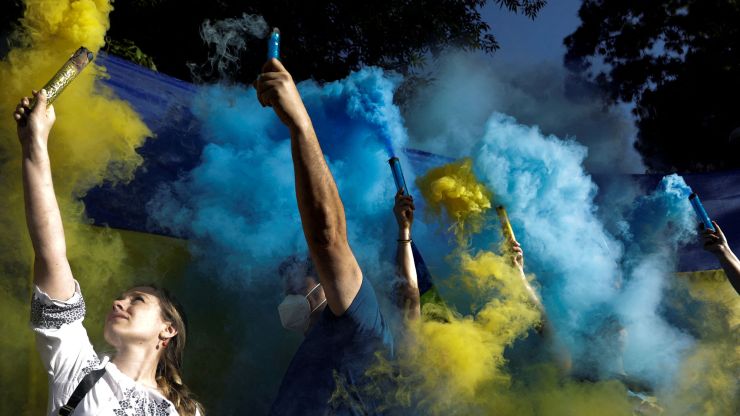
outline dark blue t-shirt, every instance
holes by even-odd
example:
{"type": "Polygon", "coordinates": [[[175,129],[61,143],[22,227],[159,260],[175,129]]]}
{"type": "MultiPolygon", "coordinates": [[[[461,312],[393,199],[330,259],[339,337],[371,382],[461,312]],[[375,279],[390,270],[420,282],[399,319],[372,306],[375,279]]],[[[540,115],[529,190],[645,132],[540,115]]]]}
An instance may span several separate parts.
{"type": "Polygon", "coordinates": [[[376,359],[376,351],[389,356],[393,354],[393,340],[387,324],[382,317],[374,290],[368,279],[363,277],[361,286],[355,298],[345,313],[337,318],[327,306],[319,319],[306,335],[290,363],[270,412],[271,415],[375,415],[376,402],[382,399],[366,393],[368,383],[378,381],[365,378],[365,371],[376,359]]]}

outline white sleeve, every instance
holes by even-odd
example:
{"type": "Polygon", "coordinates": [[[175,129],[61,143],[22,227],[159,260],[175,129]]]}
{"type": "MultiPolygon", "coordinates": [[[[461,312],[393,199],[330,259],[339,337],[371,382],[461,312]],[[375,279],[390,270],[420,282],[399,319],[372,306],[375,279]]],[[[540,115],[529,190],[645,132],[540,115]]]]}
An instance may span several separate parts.
{"type": "Polygon", "coordinates": [[[88,373],[99,366],[100,362],[89,340],[87,332],[82,323],[85,316],[85,303],[80,291],[79,285],[75,280],[75,293],[71,298],[65,301],[54,300],[35,285],[31,308],[31,326],[36,335],[36,344],[43,364],[50,377],[51,383],[66,383],[73,382],[83,375],[88,373]]]}

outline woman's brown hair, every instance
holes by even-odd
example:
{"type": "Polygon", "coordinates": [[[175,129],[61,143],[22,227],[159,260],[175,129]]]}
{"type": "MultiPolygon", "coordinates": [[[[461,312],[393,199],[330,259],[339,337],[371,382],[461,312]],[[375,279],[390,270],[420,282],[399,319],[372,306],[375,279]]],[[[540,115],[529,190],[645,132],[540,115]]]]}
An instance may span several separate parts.
{"type": "Polygon", "coordinates": [[[187,336],[187,319],[181,304],[165,289],[150,284],[145,286],[152,288],[156,293],[159,300],[162,313],[162,319],[170,323],[177,330],[177,334],[169,340],[161,355],[156,371],[156,379],[159,388],[165,397],[173,403],[180,416],[196,416],[196,409],[201,415],[205,414],[204,408],[193,396],[189,389],[183,382],[181,372],[187,336]]]}

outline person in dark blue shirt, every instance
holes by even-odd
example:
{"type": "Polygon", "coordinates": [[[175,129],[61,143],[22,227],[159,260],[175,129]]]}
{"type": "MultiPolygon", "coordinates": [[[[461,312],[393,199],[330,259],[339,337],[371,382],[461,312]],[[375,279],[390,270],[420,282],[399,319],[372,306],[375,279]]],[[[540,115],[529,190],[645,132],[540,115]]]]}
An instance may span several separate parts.
{"type": "MultiPolygon", "coordinates": [[[[286,298],[278,307],[282,324],[287,329],[303,333],[305,338],[295,355],[289,367],[272,410],[274,414],[287,414],[299,412],[306,414],[339,413],[341,409],[350,414],[367,414],[377,407],[379,397],[367,394],[367,383],[373,383],[373,388],[387,380],[372,380],[364,378],[364,370],[371,364],[375,352],[382,351],[390,355],[393,342],[378,308],[378,304],[369,281],[364,281],[348,310],[339,318],[326,309],[326,298],[311,259],[292,255],[279,266],[278,272],[284,284],[286,298]]],[[[400,194],[396,196],[393,210],[398,224],[397,255],[398,276],[395,282],[395,302],[406,319],[419,319],[419,291],[413,254],[411,248],[411,226],[413,221],[414,205],[412,197],[400,194]]]]}
{"type": "Polygon", "coordinates": [[[262,72],[254,84],[260,103],[273,109],[284,124],[289,127],[298,207],[312,264],[315,268],[314,285],[308,277],[279,306],[281,321],[286,328],[305,332],[305,338],[291,361],[270,412],[271,415],[358,415],[377,414],[376,401],[382,398],[372,394],[364,394],[366,385],[377,381],[365,379],[365,370],[376,360],[376,353],[393,355],[393,343],[389,328],[382,315],[372,285],[363,275],[348,242],[344,209],[334,180],[325,160],[309,116],[291,76],[278,60],[270,59],[263,67],[262,72]]]}

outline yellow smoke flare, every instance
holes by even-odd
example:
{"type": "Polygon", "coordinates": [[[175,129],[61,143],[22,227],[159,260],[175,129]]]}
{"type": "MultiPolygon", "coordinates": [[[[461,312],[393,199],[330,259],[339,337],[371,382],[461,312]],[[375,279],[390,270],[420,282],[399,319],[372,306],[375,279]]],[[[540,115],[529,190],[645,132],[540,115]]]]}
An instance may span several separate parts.
{"type": "Polygon", "coordinates": [[[452,223],[451,228],[455,234],[459,243],[463,242],[466,235],[479,232],[485,220],[484,215],[491,206],[491,193],[484,185],[479,182],[472,171],[472,160],[467,158],[431,170],[422,177],[416,179],[416,183],[428,205],[428,210],[432,215],[439,216],[444,212],[449,218],[452,223]]]}
{"type": "MultiPolygon", "coordinates": [[[[2,321],[3,340],[0,344],[0,369],[4,380],[15,380],[12,384],[1,389],[2,409],[14,414],[42,414],[45,408],[46,378],[38,363],[28,323],[32,250],[25,224],[21,175],[21,151],[12,114],[21,97],[31,95],[31,89],[39,89],[81,45],[96,53],[104,43],[111,3],[106,0],[53,1],[27,0],[21,31],[12,36],[15,46],[0,63],[0,115],[5,121],[0,124],[0,225],[3,231],[0,241],[0,269],[3,277],[0,289],[0,303],[4,317],[2,321]]],[[[55,103],[57,121],[50,135],[49,147],[55,187],[65,226],[69,257],[75,277],[80,281],[88,303],[88,327],[94,340],[99,340],[102,327],[103,309],[107,309],[113,296],[130,283],[134,273],[124,265],[124,247],[117,234],[90,226],[79,198],[91,187],[105,180],[129,180],[142,160],[135,150],[151,132],[127,103],[115,98],[110,90],[95,81],[96,77],[104,74],[104,68],[92,64],[70,85],[55,103]]]]}
{"type": "MultiPolygon", "coordinates": [[[[450,258],[456,265],[457,271],[439,288],[448,290],[441,295],[448,300],[455,298],[471,299],[470,314],[463,315],[440,303],[426,303],[423,307],[421,321],[408,323],[407,332],[411,334],[398,346],[396,365],[383,360],[368,373],[374,376],[393,378],[395,391],[377,389],[389,403],[389,407],[414,407],[417,414],[448,415],[591,415],[628,416],[633,414],[635,403],[629,400],[625,387],[617,381],[584,383],[566,379],[555,363],[528,364],[522,371],[534,374],[526,383],[511,377],[504,352],[519,339],[529,336],[541,337],[533,331],[541,322],[541,312],[528,291],[522,271],[512,263],[511,255],[502,244],[503,255],[484,250],[472,254],[467,251],[467,244],[472,234],[482,231],[486,220],[485,214],[491,207],[492,193],[472,174],[472,161],[465,159],[430,171],[417,182],[433,216],[443,221],[443,212],[450,221],[459,246],[450,258]]],[[[539,338],[539,342],[546,346],[545,339],[539,338]]]]}
{"type": "MultiPolygon", "coordinates": [[[[504,349],[540,322],[540,314],[536,306],[527,302],[527,295],[522,283],[520,271],[502,257],[490,252],[483,251],[473,257],[464,252],[461,256],[461,277],[484,304],[476,314],[465,316],[449,312],[443,321],[439,321],[438,305],[424,306],[422,322],[414,326],[417,362],[413,371],[419,375],[422,391],[434,392],[434,403],[428,408],[432,411],[444,413],[457,403],[464,402],[474,403],[478,401],[476,397],[482,387],[492,385],[504,388],[510,384],[510,378],[505,369],[504,349]]],[[[408,362],[414,364],[414,358],[407,357],[408,362]]]]}
{"type": "Polygon", "coordinates": [[[402,373],[411,375],[405,384],[412,384],[416,390],[405,392],[402,387],[394,397],[418,396],[425,410],[434,414],[443,414],[481,402],[480,392],[485,386],[508,387],[511,381],[505,367],[504,349],[540,321],[540,313],[536,306],[528,302],[520,271],[509,259],[488,251],[482,251],[473,256],[465,251],[466,242],[473,233],[480,232],[485,220],[484,214],[491,208],[492,193],[474,176],[471,159],[465,159],[431,170],[416,181],[431,213],[441,219],[443,212],[452,223],[451,227],[460,246],[455,255],[459,271],[450,281],[456,289],[462,289],[474,299],[471,315],[461,315],[439,304],[429,303],[424,305],[421,322],[410,324],[410,343],[402,344],[399,353],[402,373]]]}

